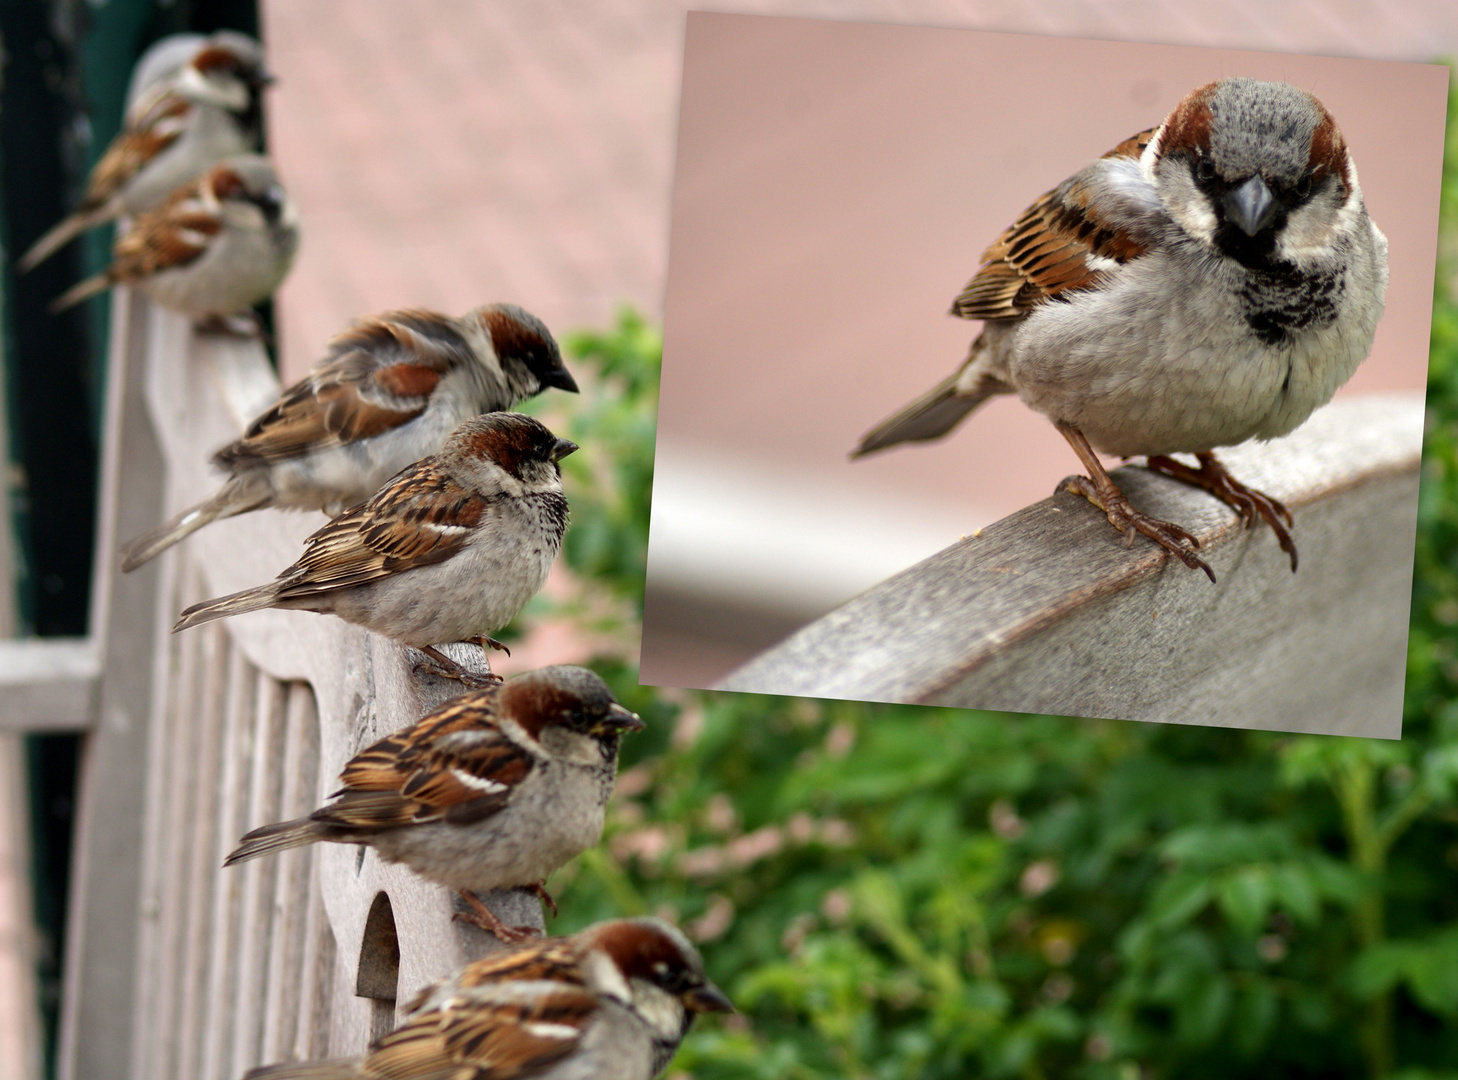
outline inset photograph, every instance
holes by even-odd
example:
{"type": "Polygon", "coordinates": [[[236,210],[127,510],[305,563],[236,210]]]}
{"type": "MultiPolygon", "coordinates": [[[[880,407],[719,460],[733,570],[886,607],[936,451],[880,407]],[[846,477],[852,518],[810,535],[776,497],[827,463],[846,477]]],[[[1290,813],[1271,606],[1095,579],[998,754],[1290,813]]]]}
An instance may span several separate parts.
{"type": "Polygon", "coordinates": [[[1399,737],[1448,73],[1442,66],[693,12],[688,20],[666,297],[663,371],[641,670],[647,684],[1304,731],[1399,737]]]}

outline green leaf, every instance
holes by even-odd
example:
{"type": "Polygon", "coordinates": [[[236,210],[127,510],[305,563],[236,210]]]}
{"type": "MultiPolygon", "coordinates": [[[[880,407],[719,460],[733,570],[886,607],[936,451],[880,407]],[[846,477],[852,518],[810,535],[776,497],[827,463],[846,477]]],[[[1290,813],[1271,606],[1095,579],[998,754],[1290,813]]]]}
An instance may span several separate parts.
{"type": "Polygon", "coordinates": [[[1232,1026],[1236,1047],[1242,1057],[1253,1058],[1263,1050],[1268,1042],[1275,1025],[1279,1011],[1279,999],[1275,990],[1268,981],[1262,980],[1241,990],[1236,997],[1232,1026]]]}
{"type": "Polygon", "coordinates": [[[1288,863],[1273,868],[1268,879],[1273,899],[1298,922],[1308,926],[1316,924],[1320,913],[1320,901],[1317,884],[1309,867],[1299,863],[1288,863]]]}
{"type": "Polygon", "coordinates": [[[1261,865],[1242,869],[1223,875],[1215,889],[1217,903],[1222,913],[1238,931],[1247,936],[1254,936],[1264,924],[1273,896],[1269,871],[1261,865]]]}
{"type": "Polygon", "coordinates": [[[1170,929],[1186,923],[1202,910],[1210,901],[1212,890],[1209,878],[1202,874],[1184,873],[1166,878],[1156,889],[1149,903],[1149,913],[1157,925],[1164,929],[1170,929]]]}
{"type": "Polygon", "coordinates": [[[1233,998],[1231,986],[1224,976],[1213,973],[1192,986],[1176,1005],[1177,1031],[1179,1040],[1187,1045],[1202,1046],[1209,1045],[1219,1036],[1231,1013],[1233,998]]]}

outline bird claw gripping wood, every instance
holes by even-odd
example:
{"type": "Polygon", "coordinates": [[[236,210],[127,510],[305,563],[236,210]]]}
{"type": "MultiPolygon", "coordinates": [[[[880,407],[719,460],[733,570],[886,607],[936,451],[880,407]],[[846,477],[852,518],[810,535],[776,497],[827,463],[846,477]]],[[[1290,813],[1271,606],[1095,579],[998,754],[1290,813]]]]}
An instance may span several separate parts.
{"type": "Polygon", "coordinates": [[[1202,570],[1213,584],[1217,579],[1209,565],[1193,552],[1200,544],[1195,537],[1178,525],[1155,518],[1136,509],[1128,499],[1111,481],[1104,487],[1086,477],[1073,475],[1065,481],[1065,489],[1083,496],[1094,505],[1104,511],[1110,523],[1125,537],[1126,547],[1131,546],[1136,532],[1144,535],[1178,557],[1190,568],[1202,570]]]}
{"type": "Polygon", "coordinates": [[[1281,548],[1289,557],[1292,573],[1296,572],[1298,561],[1297,550],[1289,529],[1294,523],[1291,513],[1279,500],[1247,486],[1234,478],[1211,452],[1196,453],[1201,466],[1194,470],[1168,455],[1147,458],[1147,467],[1154,471],[1203,489],[1233,508],[1248,528],[1252,526],[1257,516],[1266,522],[1275,534],[1281,548]]]}
{"type": "Polygon", "coordinates": [[[461,921],[478,927],[492,934],[505,943],[516,944],[544,936],[544,931],[534,927],[513,927],[506,923],[489,908],[476,893],[466,890],[460,890],[459,894],[471,910],[467,911],[457,911],[453,916],[453,921],[461,921]]]}
{"type": "Polygon", "coordinates": [[[483,689],[498,685],[504,681],[502,677],[489,671],[482,673],[474,672],[464,667],[432,646],[427,646],[419,650],[427,657],[413,666],[414,673],[418,675],[431,675],[458,682],[470,689],[483,689]]]}
{"type": "Polygon", "coordinates": [[[559,913],[557,904],[555,900],[547,890],[545,886],[545,880],[541,880],[528,887],[528,889],[536,894],[542,902],[546,904],[550,910],[553,918],[557,918],[559,913]]]}

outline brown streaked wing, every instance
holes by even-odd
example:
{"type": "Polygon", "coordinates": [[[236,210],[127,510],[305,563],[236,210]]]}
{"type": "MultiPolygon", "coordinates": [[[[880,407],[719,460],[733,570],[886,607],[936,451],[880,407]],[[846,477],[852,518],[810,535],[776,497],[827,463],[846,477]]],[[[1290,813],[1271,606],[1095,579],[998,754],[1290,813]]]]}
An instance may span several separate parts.
{"type": "Polygon", "coordinates": [[[1130,137],[1105,154],[1103,158],[1122,157],[1137,158],[1141,156],[1158,129],[1153,127],[1144,130],[1130,137]]]}
{"type": "Polygon", "coordinates": [[[347,791],[332,802],[310,814],[310,820],[346,828],[352,832],[364,833],[397,828],[422,822],[418,816],[421,806],[416,801],[405,798],[395,791],[347,791]]]}
{"type": "Polygon", "coordinates": [[[494,954],[467,965],[455,977],[458,986],[465,989],[501,981],[548,981],[583,985],[582,973],[578,965],[575,944],[571,938],[543,939],[515,949],[494,954]]]}
{"type": "Polygon", "coordinates": [[[346,786],[334,795],[339,801],[317,812],[315,819],[354,826],[381,827],[441,820],[462,825],[484,820],[506,807],[516,786],[524,780],[534,766],[534,756],[505,737],[495,723],[489,708],[478,702],[452,703],[411,726],[368,747],[347,764],[342,776],[346,786]]]}
{"type": "Polygon", "coordinates": [[[442,375],[471,360],[469,347],[461,336],[443,322],[437,333],[425,334],[414,325],[444,318],[433,313],[411,310],[387,313],[366,319],[336,336],[329,344],[330,355],[304,380],[287,391],[274,406],[253,421],[241,439],[220,451],[215,459],[225,464],[248,458],[283,460],[311,449],[377,436],[421,415],[442,375]]]}
{"type": "Polygon", "coordinates": [[[415,723],[377,741],[355,755],[346,765],[340,776],[344,790],[399,790],[416,770],[430,760],[436,740],[451,733],[475,731],[482,723],[499,688],[493,687],[467,693],[434,711],[415,723]]]}
{"type": "Polygon", "coordinates": [[[505,807],[516,787],[524,781],[535,765],[534,756],[493,729],[474,739],[449,739],[447,747],[437,747],[430,760],[417,769],[401,790],[403,794],[421,803],[435,816],[443,816],[447,822],[464,825],[483,820],[505,807]],[[482,789],[499,785],[494,791],[482,789]]]}
{"type": "MultiPolygon", "coordinates": [[[[963,318],[984,320],[1017,318],[1059,293],[1098,285],[1103,275],[1087,263],[1090,253],[1122,263],[1143,253],[1145,247],[1101,223],[1088,204],[1088,191],[1071,179],[1038,199],[982,255],[982,267],[954,301],[951,312],[963,318]]],[[[1139,157],[1157,129],[1149,129],[1122,142],[1103,157],[1139,157]]]]}
{"type": "Polygon", "coordinates": [[[354,586],[399,572],[443,561],[458,552],[486,511],[488,500],[462,487],[442,471],[433,459],[426,458],[407,467],[365,503],[346,512],[307,538],[304,555],[285,574],[281,598],[303,598],[326,591],[354,586]]]}
{"type": "Polygon", "coordinates": [[[191,107],[185,100],[174,95],[166,95],[140,116],[136,126],[127,128],[117,135],[90,173],[86,193],[78,209],[84,211],[98,208],[104,204],[149,162],[179,138],[182,132],[180,120],[191,107]]]}
{"type": "MultiPolygon", "coordinates": [[[[544,981],[583,985],[582,974],[577,965],[576,954],[572,938],[543,938],[508,950],[494,953],[468,964],[446,981],[462,991],[490,983],[505,981],[544,981]]],[[[443,983],[435,983],[424,988],[406,1005],[406,1014],[417,1012],[443,983]]]]}
{"type": "Polygon", "coordinates": [[[117,240],[114,247],[114,261],[108,273],[112,280],[126,282],[142,279],[167,270],[185,266],[207,250],[207,239],[220,231],[221,225],[214,216],[199,208],[192,199],[175,199],[161,209],[138,216],[132,228],[117,240]]]}
{"type": "Polygon", "coordinates": [[[596,997],[580,987],[562,984],[525,1002],[473,1002],[421,1014],[378,1042],[366,1065],[369,1075],[391,1080],[419,1080],[423,1077],[458,1077],[462,1080],[502,1080],[535,1075],[574,1051],[598,1007],[596,997]],[[548,1027],[559,1035],[545,1034],[548,1027]]]}

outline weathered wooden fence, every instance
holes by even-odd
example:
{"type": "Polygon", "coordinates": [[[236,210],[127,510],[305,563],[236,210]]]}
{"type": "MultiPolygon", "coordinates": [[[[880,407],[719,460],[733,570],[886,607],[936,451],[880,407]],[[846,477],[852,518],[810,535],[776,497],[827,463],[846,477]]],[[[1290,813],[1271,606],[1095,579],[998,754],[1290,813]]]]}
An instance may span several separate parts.
{"type": "Polygon", "coordinates": [[[1117,471],[1118,482],[1138,506],[1195,532],[1219,582],[1215,585],[1141,538],[1129,548],[1086,499],[1063,492],[1014,514],[874,587],[733,672],[720,685],[731,690],[1399,738],[1415,535],[1424,403],[1420,394],[1396,394],[1335,401],[1285,440],[1227,450],[1221,457],[1240,479],[1283,500],[1293,513],[1301,566],[1294,576],[1268,527],[1244,530],[1229,509],[1202,492],[1132,466],[1117,471]]]}
{"type": "MultiPolygon", "coordinates": [[[[495,946],[495,938],[453,919],[453,895],[352,846],[318,845],[224,870],[222,860],[248,828],[308,811],[326,797],[342,764],[363,745],[416,719],[460,689],[455,683],[414,675],[405,649],[334,620],[299,613],[263,612],[172,636],[175,614],[192,602],[267,580],[292,561],[322,516],[265,512],[214,525],[132,575],[115,572],[117,544],[213,490],[208,458],[277,392],[277,381],[256,341],[195,335],[185,321],[120,292],[113,307],[102,499],[90,637],[81,641],[0,643],[0,725],[20,729],[78,729],[86,731],[66,952],[60,1060],[62,1080],[227,1080],[260,1062],[355,1052],[395,1024],[397,1008],[414,990],[495,946]]],[[[541,925],[538,901],[528,893],[511,891],[487,899],[509,923],[541,925]]],[[[463,647],[457,658],[479,666],[479,652],[463,647]]]]}

